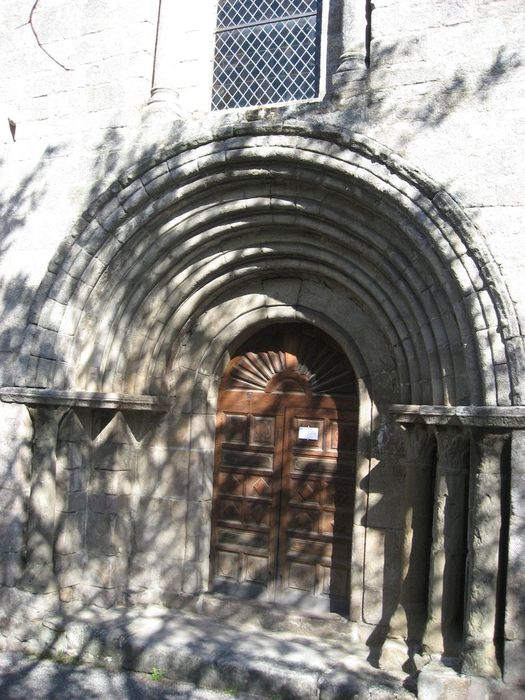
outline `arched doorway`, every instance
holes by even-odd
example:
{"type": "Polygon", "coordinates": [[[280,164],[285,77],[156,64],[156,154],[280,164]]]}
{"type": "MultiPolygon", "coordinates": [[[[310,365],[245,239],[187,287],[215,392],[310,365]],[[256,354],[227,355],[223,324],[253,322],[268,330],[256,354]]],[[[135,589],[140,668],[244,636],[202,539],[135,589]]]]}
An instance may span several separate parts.
{"type": "Polygon", "coordinates": [[[334,611],[347,615],[350,595],[350,570],[358,415],[355,375],[341,349],[325,334],[306,324],[278,324],[263,330],[243,344],[228,365],[221,386],[218,405],[211,556],[211,590],[243,597],[274,601],[320,611],[334,611]]]}

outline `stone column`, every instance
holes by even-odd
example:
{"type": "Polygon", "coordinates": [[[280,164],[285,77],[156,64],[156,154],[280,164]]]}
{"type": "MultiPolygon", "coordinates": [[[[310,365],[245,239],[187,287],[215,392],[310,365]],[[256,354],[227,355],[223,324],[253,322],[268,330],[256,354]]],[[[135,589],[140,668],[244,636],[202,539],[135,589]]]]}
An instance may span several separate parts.
{"type": "Polygon", "coordinates": [[[498,677],[501,673],[497,662],[494,641],[496,625],[501,517],[501,455],[508,434],[491,429],[480,429],[473,432],[472,447],[469,549],[468,553],[467,586],[468,593],[466,597],[467,605],[465,624],[464,670],[473,675],[498,677]]]}
{"type": "Polygon", "coordinates": [[[525,531],[525,429],[513,430],[511,454],[510,495],[509,538],[508,549],[508,568],[506,592],[504,669],[504,682],[525,686],[525,531]]]}
{"type": "Polygon", "coordinates": [[[421,425],[409,425],[402,428],[405,454],[403,461],[404,483],[403,502],[404,520],[403,543],[400,566],[401,571],[399,603],[390,621],[390,633],[398,638],[397,642],[391,639],[386,640],[382,647],[380,664],[381,668],[393,670],[400,667],[415,653],[420,651],[419,646],[424,629],[426,617],[426,603],[431,526],[432,522],[432,480],[434,444],[431,435],[426,427],[421,425]],[[407,640],[408,650],[405,644],[400,644],[399,639],[407,640]]]}
{"type": "Polygon", "coordinates": [[[68,408],[40,407],[29,408],[34,431],[30,490],[26,536],[26,568],[21,581],[21,587],[34,592],[48,592],[56,589],[53,562],[56,491],[56,446],[60,420],[68,408]]]}
{"type": "Polygon", "coordinates": [[[466,494],[467,482],[469,434],[463,428],[447,427],[436,427],[437,452],[432,531],[432,542],[429,571],[427,623],[424,638],[424,646],[431,652],[454,656],[461,652],[466,544],[467,514],[466,494]]]}
{"type": "Polygon", "coordinates": [[[177,29],[182,26],[181,15],[182,5],[179,0],[159,0],[159,10],[154,67],[151,95],[149,102],[150,110],[168,110],[177,117],[181,116],[178,93],[175,87],[177,71],[177,48],[180,43],[180,39],[177,35],[177,29]]]}
{"type": "Polygon", "coordinates": [[[366,69],[367,12],[367,0],[343,0],[342,35],[342,51],[337,72],[342,79],[354,80],[362,77],[366,69]]]}
{"type": "Polygon", "coordinates": [[[405,519],[404,574],[401,592],[401,602],[407,618],[407,635],[409,642],[421,640],[426,619],[428,571],[432,525],[432,507],[434,442],[427,428],[420,425],[407,426],[404,433],[406,474],[405,479],[405,519]]]}

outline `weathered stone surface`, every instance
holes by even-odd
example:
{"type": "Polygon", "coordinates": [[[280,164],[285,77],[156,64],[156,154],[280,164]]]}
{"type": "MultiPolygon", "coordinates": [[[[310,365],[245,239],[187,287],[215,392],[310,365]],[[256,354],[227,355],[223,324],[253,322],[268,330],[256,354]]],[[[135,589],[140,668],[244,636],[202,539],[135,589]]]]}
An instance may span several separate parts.
{"type": "MultiPolygon", "coordinates": [[[[200,686],[282,696],[299,700],[308,699],[343,700],[350,697],[367,698],[404,698],[410,696],[402,686],[402,676],[379,671],[368,666],[362,655],[349,653],[353,649],[342,647],[335,639],[323,641],[296,633],[292,639],[285,633],[259,631],[257,635],[206,616],[188,612],[168,611],[157,606],[137,607],[134,612],[124,608],[83,610],[80,604],[72,604],[68,619],[62,618],[42,607],[31,614],[35,632],[32,641],[22,634],[15,643],[12,628],[6,620],[1,629],[10,639],[12,648],[40,652],[47,646],[51,653],[63,653],[111,667],[121,667],[149,673],[154,668],[159,668],[169,679],[190,680],[200,686]]],[[[20,613],[27,601],[15,600],[20,613]]]]}
{"type": "MultiPolygon", "coordinates": [[[[413,481],[405,479],[403,452],[387,414],[389,404],[404,405],[396,421],[432,424],[467,435],[472,427],[520,431],[524,426],[524,351],[523,220],[524,9],[521,1],[334,0],[326,11],[319,50],[325,55],[320,100],[219,112],[210,109],[216,18],[213,2],[197,0],[173,21],[175,3],[109,3],[105,0],[27,4],[6,0],[0,12],[2,115],[0,191],[0,369],[2,408],[0,435],[0,545],[5,560],[4,583],[16,583],[23,554],[46,553],[29,577],[34,581],[55,566],[62,602],[83,599],[105,607],[132,595],[157,600],[183,590],[197,594],[208,586],[216,409],[222,372],[233,352],[254,331],[270,323],[309,323],[325,330],[349,357],[359,381],[360,409],[352,562],[352,618],[361,624],[362,639],[394,633],[417,650],[422,634],[417,612],[429,592],[428,636],[437,651],[452,617],[460,639],[465,621],[470,654],[478,643],[472,672],[505,659],[504,677],[520,680],[519,650],[523,636],[523,453],[518,435],[505,464],[472,481],[467,620],[462,615],[466,498],[463,476],[438,473],[434,512],[422,513],[418,466],[413,481]],[[22,401],[40,411],[75,407],[59,427],[57,443],[42,450],[36,434],[31,470],[30,429],[3,401],[22,401]],[[435,522],[429,587],[425,560],[431,519],[435,522]],[[493,657],[495,627],[500,657],[493,657]]],[[[331,686],[351,695],[353,686],[338,676],[331,686]]],[[[227,656],[223,673],[245,673],[227,656]]]]}

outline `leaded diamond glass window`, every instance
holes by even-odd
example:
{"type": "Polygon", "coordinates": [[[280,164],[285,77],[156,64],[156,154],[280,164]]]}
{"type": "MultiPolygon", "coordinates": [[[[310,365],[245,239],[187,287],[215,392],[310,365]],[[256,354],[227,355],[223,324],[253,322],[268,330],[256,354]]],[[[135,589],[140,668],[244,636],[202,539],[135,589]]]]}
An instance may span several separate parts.
{"type": "Polygon", "coordinates": [[[285,102],[317,97],[319,86],[321,0],[218,0],[212,108],[216,110],[285,102]]]}

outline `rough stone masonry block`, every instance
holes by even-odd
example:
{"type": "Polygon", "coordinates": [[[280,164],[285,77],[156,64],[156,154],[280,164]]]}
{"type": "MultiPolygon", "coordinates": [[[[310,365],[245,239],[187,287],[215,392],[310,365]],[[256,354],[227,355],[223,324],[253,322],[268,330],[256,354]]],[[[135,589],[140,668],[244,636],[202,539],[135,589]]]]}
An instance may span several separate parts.
{"type": "Polygon", "coordinates": [[[489,698],[488,689],[480,678],[481,684],[477,683],[471,689],[471,679],[465,676],[459,675],[452,669],[441,665],[437,663],[431,663],[424,667],[419,674],[417,684],[417,694],[418,700],[484,700],[489,698]]]}
{"type": "Polygon", "coordinates": [[[134,460],[135,454],[132,448],[124,444],[119,444],[111,442],[100,446],[93,450],[92,465],[94,470],[101,470],[128,471],[133,469],[134,465],[134,460]]]}
{"type": "Polygon", "coordinates": [[[141,498],[133,517],[135,537],[134,550],[141,553],[156,552],[159,559],[168,558],[184,559],[185,537],[186,503],[169,499],[151,498],[141,498]]]}
{"type": "Polygon", "coordinates": [[[71,555],[83,551],[85,544],[85,511],[81,511],[74,513],[62,513],[57,515],[56,530],[55,552],[64,555],[71,555]]]}
{"type": "Polygon", "coordinates": [[[372,624],[377,623],[381,619],[382,607],[382,596],[381,591],[383,584],[384,554],[384,546],[385,534],[383,530],[368,528],[366,535],[365,566],[364,581],[364,617],[365,621],[372,624]]]}
{"type": "Polygon", "coordinates": [[[184,449],[188,448],[190,437],[190,431],[191,415],[186,413],[174,412],[170,412],[166,415],[162,416],[157,424],[145,437],[142,443],[152,447],[161,449],[169,447],[184,449]]]}
{"type": "Polygon", "coordinates": [[[194,450],[190,451],[189,459],[188,480],[188,499],[191,501],[202,501],[209,497],[204,488],[204,482],[205,476],[213,474],[214,460],[214,450],[194,450]]]}
{"type": "Polygon", "coordinates": [[[0,557],[0,586],[14,587],[20,579],[23,570],[22,565],[22,557],[21,552],[1,552],[0,557]]]}
{"type": "Polygon", "coordinates": [[[93,473],[90,482],[90,487],[94,493],[109,495],[131,495],[134,482],[132,472],[128,470],[119,470],[121,471],[112,470],[96,469],[93,473]]]}
{"type": "Polygon", "coordinates": [[[55,571],[61,588],[65,588],[78,585],[84,580],[83,562],[85,557],[84,552],[77,552],[65,555],[59,554],[55,554],[55,571]]]}
{"type": "Polygon", "coordinates": [[[523,697],[525,697],[525,641],[519,640],[507,640],[505,643],[505,656],[504,681],[508,684],[518,686],[524,688],[523,697]]]}
{"type": "Polygon", "coordinates": [[[22,492],[10,489],[0,488],[0,550],[3,552],[17,552],[23,550],[23,532],[26,517],[24,511],[24,498],[22,492]]]}
{"type": "Polygon", "coordinates": [[[111,533],[116,516],[113,514],[88,511],[87,529],[86,532],[86,547],[90,556],[105,555],[114,555],[116,552],[111,540],[111,533]]]}
{"type": "Polygon", "coordinates": [[[182,500],[186,498],[188,482],[188,463],[189,455],[188,450],[156,447],[142,450],[137,457],[137,481],[141,497],[169,498],[182,500]]]}

